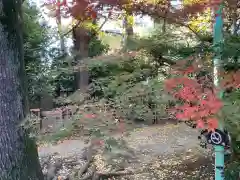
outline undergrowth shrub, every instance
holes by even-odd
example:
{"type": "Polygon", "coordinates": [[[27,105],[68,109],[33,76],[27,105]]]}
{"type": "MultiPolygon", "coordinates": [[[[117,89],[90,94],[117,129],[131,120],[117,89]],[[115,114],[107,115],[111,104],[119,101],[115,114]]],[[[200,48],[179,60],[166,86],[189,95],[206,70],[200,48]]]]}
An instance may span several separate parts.
{"type": "Polygon", "coordinates": [[[164,93],[162,83],[164,76],[161,81],[159,78],[158,68],[152,61],[151,57],[147,57],[147,53],[141,51],[140,55],[129,58],[112,61],[102,62],[96,62],[90,66],[90,72],[91,82],[89,90],[90,95],[95,98],[101,99],[105,99],[113,103],[118,112],[118,115],[125,119],[134,120],[145,122],[150,122],[154,119],[158,119],[167,116],[166,109],[167,106],[170,101],[169,97],[164,93]]]}
{"type": "Polygon", "coordinates": [[[231,142],[232,154],[229,161],[226,162],[226,169],[225,173],[226,175],[226,179],[237,179],[239,178],[240,166],[240,120],[239,122],[240,114],[240,92],[238,88],[237,90],[227,94],[225,93],[224,101],[223,114],[226,129],[227,129],[231,136],[231,142]]]}

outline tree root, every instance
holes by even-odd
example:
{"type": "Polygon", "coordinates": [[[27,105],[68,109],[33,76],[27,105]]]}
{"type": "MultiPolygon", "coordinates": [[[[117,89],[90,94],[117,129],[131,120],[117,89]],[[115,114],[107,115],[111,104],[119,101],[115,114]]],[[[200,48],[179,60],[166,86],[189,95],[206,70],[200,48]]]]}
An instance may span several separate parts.
{"type": "Polygon", "coordinates": [[[116,171],[118,172],[114,172],[102,173],[97,173],[99,178],[98,180],[101,178],[107,178],[121,176],[131,175],[135,174],[135,172],[129,171],[130,172],[122,171],[116,171]]]}
{"type": "Polygon", "coordinates": [[[83,175],[88,169],[90,165],[91,161],[88,160],[79,171],[78,173],[78,177],[82,177],[83,175]]]}
{"type": "MultiPolygon", "coordinates": [[[[90,169],[80,180],[84,180],[93,179],[94,176],[96,172],[96,167],[94,166],[91,168],[90,169]]],[[[98,180],[97,178],[96,180],[98,180]]]]}
{"type": "Polygon", "coordinates": [[[78,176],[79,180],[95,180],[106,179],[112,177],[123,176],[136,174],[136,172],[130,171],[116,171],[103,173],[99,172],[97,172],[97,170],[96,166],[92,164],[94,158],[94,154],[95,154],[93,149],[93,145],[91,143],[90,145],[87,149],[87,153],[86,157],[87,161],[77,173],[77,178],[78,176]]]}
{"type": "Polygon", "coordinates": [[[88,170],[91,164],[91,163],[93,160],[94,155],[93,150],[93,144],[91,143],[88,148],[86,157],[87,161],[78,172],[78,177],[82,179],[80,180],[86,180],[92,177],[94,173],[96,170],[95,171],[96,167],[94,166],[93,165],[93,169],[89,171],[90,170],[88,170]],[[86,173],[87,171],[88,173],[86,173]]]}

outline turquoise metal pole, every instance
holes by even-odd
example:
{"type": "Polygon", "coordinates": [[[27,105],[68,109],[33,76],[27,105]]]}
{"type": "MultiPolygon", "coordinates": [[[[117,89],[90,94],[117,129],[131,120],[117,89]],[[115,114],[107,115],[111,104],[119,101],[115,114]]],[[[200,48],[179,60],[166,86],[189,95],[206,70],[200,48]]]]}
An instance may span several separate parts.
{"type": "MultiPolygon", "coordinates": [[[[219,89],[219,73],[221,66],[221,56],[223,41],[223,25],[222,12],[223,6],[221,3],[218,8],[217,12],[215,12],[216,17],[215,22],[213,35],[214,37],[214,45],[215,55],[213,60],[214,66],[214,83],[217,89],[218,87],[219,89]]],[[[214,146],[215,154],[215,180],[224,180],[224,147],[219,145],[215,145],[217,146],[214,146]]],[[[223,130],[223,122],[220,121],[219,124],[219,129],[222,130],[223,130]]],[[[220,93],[220,98],[222,98],[222,96],[220,93]]]]}

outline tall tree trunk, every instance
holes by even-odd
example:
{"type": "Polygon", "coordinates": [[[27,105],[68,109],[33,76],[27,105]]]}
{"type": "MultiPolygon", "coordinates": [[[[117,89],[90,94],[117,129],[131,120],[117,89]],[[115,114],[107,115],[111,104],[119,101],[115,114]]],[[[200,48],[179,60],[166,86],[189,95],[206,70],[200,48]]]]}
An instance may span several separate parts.
{"type": "MultiPolygon", "coordinates": [[[[61,10],[59,6],[57,9],[57,11],[56,22],[58,26],[58,32],[60,39],[60,46],[62,54],[65,54],[66,53],[65,42],[64,37],[62,33],[62,29],[61,16],[61,10]]],[[[60,0],[58,0],[58,3],[60,3],[60,0]]]]}
{"type": "MultiPolygon", "coordinates": [[[[166,26],[167,22],[166,19],[166,15],[163,20],[162,31],[162,33],[166,33],[166,26]]],[[[164,13],[167,14],[167,11],[164,13]]]]}
{"type": "Polygon", "coordinates": [[[170,2],[168,1],[166,1],[166,8],[164,13],[163,22],[162,29],[162,33],[166,33],[167,19],[169,9],[170,5],[170,2]]]}
{"type": "Polygon", "coordinates": [[[66,50],[65,45],[65,41],[64,37],[62,33],[62,30],[61,25],[62,27],[61,21],[61,17],[60,16],[58,17],[57,15],[57,22],[58,28],[58,32],[60,39],[60,47],[62,54],[65,54],[66,52],[65,48],[66,50]]]}
{"type": "Polygon", "coordinates": [[[133,17],[133,13],[131,12],[127,12],[125,16],[124,15],[123,23],[123,27],[125,31],[124,35],[123,36],[123,50],[127,50],[127,47],[129,47],[131,39],[131,37],[132,37],[134,33],[133,29],[133,25],[132,22],[129,22],[129,17],[133,17]]]}
{"type": "Polygon", "coordinates": [[[0,180],[42,180],[43,178],[38,158],[37,148],[35,142],[29,138],[25,130],[19,126],[23,118],[24,120],[26,104],[24,81],[23,45],[21,27],[21,0],[0,0],[0,12],[1,16],[0,23],[0,93],[0,146],[0,180]]]}
{"type": "Polygon", "coordinates": [[[73,35],[74,45],[74,49],[77,54],[76,56],[76,60],[75,60],[78,66],[78,69],[75,75],[75,77],[76,89],[80,89],[82,93],[83,92],[86,92],[89,84],[89,73],[85,63],[82,59],[87,58],[89,53],[88,54],[89,48],[89,44],[90,38],[88,30],[83,28],[84,27],[77,27],[73,29],[73,35]]]}

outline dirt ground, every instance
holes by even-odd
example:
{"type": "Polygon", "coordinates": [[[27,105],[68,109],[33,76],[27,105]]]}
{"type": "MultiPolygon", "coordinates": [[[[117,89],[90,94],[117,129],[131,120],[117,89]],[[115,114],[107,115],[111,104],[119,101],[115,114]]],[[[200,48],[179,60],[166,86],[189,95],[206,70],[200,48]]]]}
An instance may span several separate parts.
{"type": "MultiPolygon", "coordinates": [[[[200,148],[198,138],[197,140],[198,133],[197,131],[188,127],[184,124],[164,124],[166,125],[145,126],[140,128],[136,128],[132,130],[126,135],[122,137],[131,151],[134,152],[134,155],[129,154],[129,155],[124,162],[124,167],[136,173],[133,174],[128,174],[117,177],[114,179],[148,180],[146,179],[157,180],[185,179],[188,180],[211,180],[213,173],[212,156],[206,151],[200,148]]],[[[87,145],[81,137],[76,139],[70,139],[54,145],[43,146],[39,147],[39,155],[40,157],[52,154],[56,152],[65,157],[71,156],[75,154],[80,154],[87,145]]],[[[121,135],[114,135],[116,139],[121,135]]]]}

